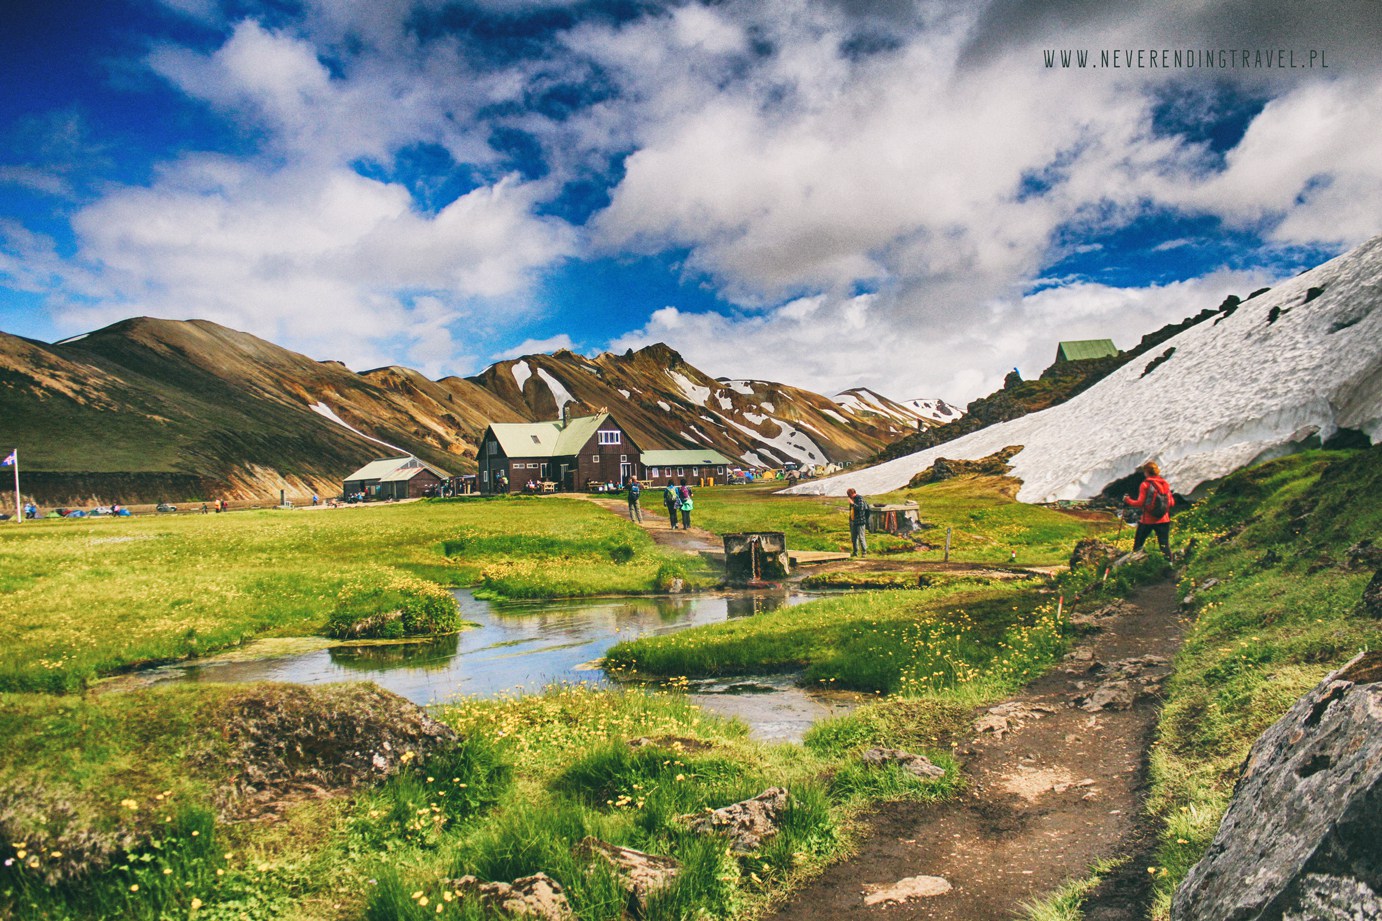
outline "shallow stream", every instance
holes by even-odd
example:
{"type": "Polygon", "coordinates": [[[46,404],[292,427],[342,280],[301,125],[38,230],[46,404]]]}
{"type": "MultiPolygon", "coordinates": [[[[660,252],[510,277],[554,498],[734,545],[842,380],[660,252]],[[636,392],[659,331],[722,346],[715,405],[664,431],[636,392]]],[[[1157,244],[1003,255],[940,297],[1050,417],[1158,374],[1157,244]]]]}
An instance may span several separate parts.
{"type": "MultiPolygon", "coordinates": [[[[456,635],[419,642],[359,645],[317,640],[262,640],[225,655],[160,668],[143,674],[145,683],[186,680],[225,682],[278,681],[311,684],[365,679],[422,705],[469,696],[490,697],[508,693],[536,692],[553,683],[581,683],[607,687],[615,684],[596,663],[618,641],[757,614],[809,600],[808,594],[756,592],[498,604],[475,598],[468,590],[457,590],[463,618],[477,625],[456,635]]],[[[688,697],[711,712],[743,719],[756,739],[797,742],[813,722],[854,708],[854,696],[810,691],[796,687],[790,675],[696,681],[685,689],[688,697]]]]}

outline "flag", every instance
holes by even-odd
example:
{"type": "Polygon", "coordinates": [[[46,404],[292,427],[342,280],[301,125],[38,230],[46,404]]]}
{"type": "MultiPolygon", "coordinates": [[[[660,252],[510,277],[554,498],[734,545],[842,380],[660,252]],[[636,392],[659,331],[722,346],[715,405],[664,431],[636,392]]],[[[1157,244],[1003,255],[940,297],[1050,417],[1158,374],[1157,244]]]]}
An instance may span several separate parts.
{"type": "Polygon", "coordinates": [[[17,460],[17,449],[10,451],[10,454],[0,461],[0,466],[7,466],[16,464],[17,460]]]}

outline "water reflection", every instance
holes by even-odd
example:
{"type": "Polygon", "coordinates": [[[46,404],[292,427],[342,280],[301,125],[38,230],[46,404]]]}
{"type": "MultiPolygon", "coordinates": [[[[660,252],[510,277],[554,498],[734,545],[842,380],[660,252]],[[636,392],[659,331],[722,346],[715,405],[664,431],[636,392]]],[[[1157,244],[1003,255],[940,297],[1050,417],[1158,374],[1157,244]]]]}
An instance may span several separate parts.
{"type": "MultiPolygon", "coordinates": [[[[236,661],[211,661],[162,669],[157,679],[228,682],[281,681],[307,684],[366,679],[424,706],[460,697],[537,691],[556,682],[610,685],[608,676],[593,663],[618,641],[768,612],[808,600],[808,596],[782,593],[752,593],[497,604],[475,598],[469,591],[456,591],[464,619],[478,625],[453,636],[417,642],[368,646],[336,646],[269,658],[255,658],[241,654],[236,661]]],[[[744,681],[698,687],[691,696],[718,713],[742,716],[759,737],[796,740],[814,720],[839,708],[793,686],[790,677],[778,677],[755,694],[744,681]]]]}
{"type": "Polygon", "coordinates": [[[367,672],[382,671],[403,667],[429,669],[444,669],[450,667],[450,660],[460,651],[460,635],[450,635],[421,641],[395,644],[333,647],[327,650],[331,663],[344,669],[367,672]]]}

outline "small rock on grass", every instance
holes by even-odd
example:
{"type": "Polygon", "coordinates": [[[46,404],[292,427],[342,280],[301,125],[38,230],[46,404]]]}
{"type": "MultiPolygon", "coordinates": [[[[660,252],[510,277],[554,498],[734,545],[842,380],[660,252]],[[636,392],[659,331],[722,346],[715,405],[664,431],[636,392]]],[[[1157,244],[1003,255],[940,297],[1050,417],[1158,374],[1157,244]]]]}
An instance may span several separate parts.
{"type": "Polygon", "coordinates": [[[933,876],[916,876],[905,878],[889,885],[865,885],[863,892],[863,901],[866,906],[901,904],[914,899],[938,896],[950,891],[953,887],[945,878],[933,876]]]}
{"type": "Polygon", "coordinates": [[[516,917],[537,919],[541,921],[574,921],[575,916],[560,884],[540,871],[530,876],[515,879],[512,883],[496,882],[483,882],[473,876],[467,875],[451,882],[460,898],[475,898],[486,910],[504,912],[516,917]]]}
{"type": "Polygon", "coordinates": [[[746,854],[757,850],[765,840],[778,834],[778,818],[786,806],[790,794],[783,788],[772,787],[755,797],[718,809],[682,816],[680,820],[693,830],[704,833],[721,833],[730,835],[732,851],[737,854],[746,854]]]}
{"type": "Polygon", "coordinates": [[[891,763],[901,764],[910,773],[922,779],[937,779],[945,776],[945,770],[923,756],[896,749],[882,748],[873,748],[864,752],[861,758],[865,763],[879,766],[891,763]]]}
{"type": "Polygon", "coordinates": [[[667,886],[681,871],[681,864],[673,858],[649,854],[637,850],[608,843],[592,836],[584,839],[576,846],[575,853],[579,856],[590,856],[602,858],[617,872],[622,883],[633,899],[640,913],[646,910],[650,897],[667,886]]]}

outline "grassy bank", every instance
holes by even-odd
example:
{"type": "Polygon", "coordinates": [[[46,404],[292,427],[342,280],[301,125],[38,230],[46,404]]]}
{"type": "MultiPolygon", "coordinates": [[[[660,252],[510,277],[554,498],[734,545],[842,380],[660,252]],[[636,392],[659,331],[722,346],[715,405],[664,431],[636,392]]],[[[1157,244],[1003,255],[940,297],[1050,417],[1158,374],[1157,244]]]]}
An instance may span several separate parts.
{"type": "Polygon", "coordinates": [[[1182,588],[1193,595],[1196,617],[1166,688],[1166,702],[1152,759],[1151,810],[1163,829],[1154,872],[1157,877],[1156,919],[1168,918],[1170,897],[1190,867],[1201,857],[1217,829],[1246,754],[1257,737],[1326,674],[1364,648],[1376,648],[1382,636],[1377,623],[1353,613],[1363,590],[1378,565],[1375,556],[1369,564],[1366,548],[1382,533],[1382,513],[1375,498],[1382,489],[1382,448],[1348,453],[1316,452],[1294,456],[1238,472],[1223,482],[1206,502],[1176,520],[1183,542],[1193,541],[1182,588]]]}
{"type": "Polygon", "coordinates": [[[388,586],[393,572],[443,585],[473,585],[495,596],[530,598],[655,591],[676,576],[707,578],[682,556],[670,556],[657,548],[641,529],[586,502],[563,499],[511,499],[488,501],[435,501],[338,510],[260,511],[152,518],[36,521],[0,528],[0,632],[8,639],[0,651],[0,690],[57,690],[78,688],[96,676],[139,663],[182,658],[231,645],[253,636],[310,634],[321,631],[342,601],[342,588],[363,578],[388,586]]]}
{"type": "MultiPolygon", "coordinates": [[[[743,916],[841,853],[847,842],[849,817],[863,805],[884,798],[945,796],[955,787],[954,763],[936,754],[951,771],[940,780],[920,780],[895,767],[867,767],[856,757],[863,744],[914,745],[937,731],[935,723],[898,714],[842,720],[808,747],[760,745],[747,739],[742,726],[707,717],[676,695],[564,688],[511,700],[466,703],[435,712],[461,739],[414,760],[404,755],[399,773],[383,782],[321,795],[330,784],[313,774],[315,794],[305,794],[266,767],[271,751],[227,747],[245,710],[232,706],[234,695],[283,695],[273,686],[243,688],[203,685],[94,697],[0,695],[0,726],[12,742],[0,755],[0,914],[38,918],[384,918],[479,917],[472,906],[457,901],[446,881],[468,873],[502,881],[542,870],[562,883],[582,920],[622,918],[626,899],[598,860],[575,852],[585,835],[678,859],[683,874],[649,907],[648,918],[743,916]],[[770,786],[784,786],[792,797],[779,834],[746,855],[729,855],[723,840],[693,832],[677,817],[756,795],[770,786]],[[223,796],[228,757],[239,752],[237,770],[266,772],[256,789],[274,794],[276,822],[227,820],[238,803],[223,796]]],[[[274,709],[302,709],[293,725],[309,727],[330,717],[319,736],[322,745],[352,719],[314,699],[309,705],[277,702],[274,709]]],[[[306,762],[320,755],[310,738],[299,737],[306,762]]]]}
{"type": "MultiPolygon", "coordinates": [[[[947,527],[951,530],[951,559],[968,562],[1007,563],[1015,552],[1019,565],[1048,565],[1066,562],[1072,545],[1082,538],[1117,532],[1117,523],[1110,518],[1091,517],[1013,501],[1014,481],[995,477],[962,477],[913,489],[866,498],[873,502],[917,500],[925,528],[915,537],[931,549],[919,549],[915,542],[886,535],[870,535],[871,547],[893,559],[942,560],[947,527]]],[[[841,498],[774,495],[781,484],[697,489],[695,523],[718,533],[747,530],[783,531],[791,549],[834,551],[849,551],[847,502],[841,498]]]]}

